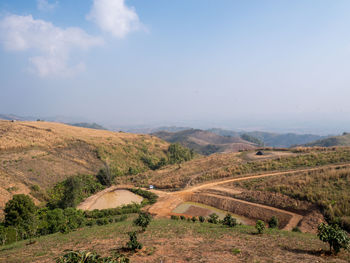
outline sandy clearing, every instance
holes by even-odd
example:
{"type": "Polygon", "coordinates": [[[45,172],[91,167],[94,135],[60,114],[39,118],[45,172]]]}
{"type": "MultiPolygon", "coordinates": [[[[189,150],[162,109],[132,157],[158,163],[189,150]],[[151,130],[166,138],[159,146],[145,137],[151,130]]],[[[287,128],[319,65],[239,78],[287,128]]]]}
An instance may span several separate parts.
{"type": "Polygon", "coordinates": [[[87,199],[76,208],[86,210],[92,211],[90,210],[99,209],[99,210],[104,209],[115,208],[121,206],[134,203],[141,203],[143,199],[142,197],[135,194],[125,189],[121,189],[117,187],[110,187],[91,197],[87,199]]]}

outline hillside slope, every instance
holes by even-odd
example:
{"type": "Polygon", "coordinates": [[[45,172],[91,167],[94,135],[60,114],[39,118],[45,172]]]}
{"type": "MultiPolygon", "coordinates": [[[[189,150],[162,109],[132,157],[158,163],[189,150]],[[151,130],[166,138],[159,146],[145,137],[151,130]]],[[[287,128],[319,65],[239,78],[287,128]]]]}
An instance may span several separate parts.
{"type": "Polygon", "coordinates": [[[277,133],[257,131],[248,132],[242,131],[243,132],[238,132],[227,130],[215,128],[215,129],[206,130],[222,136],[226,136],[239,137],[245,134],[249,135],[258,139],[264,142],[265,146],[272,147],[291,147],[291,146],[304,144],[325,138],[325,136],[316,135],[312,134],[306,134],[284,133],[277,133]]]}
{"type": "Polygon", "coordinates": [[[70,176],[80,174],[95,174],[107,163],[114,173],[122,175],[131,167],[144,171],[148,169],[141,158],[146,156],[158,159],[164,156],[169,144],[159,139],[148,135],[139,135],[75,127],[59,123],[41,122],[20,122],[0,121],[0,209],[2,209],[7,200],[11,198],[13,194],[22,193],[29,194],[31,186],[36,185],[46,188],[70,176]]]}
{"type": "Polygon", "coordinates": [[[172,143],[179,143],[186,147],[190,148],[201,154],[208,155],[219,152],[236,152],[240,150],[254,149],[255,145],[252,143],[236,137],[221,136],[214,133],[197,129],[186,130],[177,132],[173,132],[161,131],[152,134],[159,138],[172,143]]]}
{"type": "Polygon", "coordinates": [[[346,133],[342,134],[344,135],[339,136],[335,136],[324,139],[318,140],[307,144],[304,146],[318,146],[322,147],[341,146],[350,146],[350,134],[346,133]]]}

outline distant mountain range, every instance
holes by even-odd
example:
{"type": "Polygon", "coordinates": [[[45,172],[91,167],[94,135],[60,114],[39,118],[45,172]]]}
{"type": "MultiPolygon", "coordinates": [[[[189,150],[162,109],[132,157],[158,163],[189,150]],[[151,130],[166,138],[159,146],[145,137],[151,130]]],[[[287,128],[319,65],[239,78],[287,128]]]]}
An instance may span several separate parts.
{"type": "Polygon", "coordinates": [[[166,141],[172,143],[179,143],[189,148],[194,150],[198,153],[208,155],[218,152],[236,152],[240,150],[245,150],[254,149],[258,146],[251,142],[242,139],[238,137],[224,136],[219,135],[212,132],[195,129],[188,129],[190,130],[177,131],[179,132],[160,131],[151,134],[166,141]]]}
{"type": "Polygon", "coordinates": [[[217,128],[207,129],[206,131],[222,136],[226,136],[240,138],[244,135],[248,135],[257,139],[258,139],[264,143],[264,146],[273,147],[289,148],[289,147],[297,145],[301,145],[315,141],[327,138],[327,136],[323,136],[310,134],[306,134],[284,133],[280,134],[276,133],[256,131],[251,132],[247,132],[243,131],[239,132],[228,130],[217,128]]]}
{"type": "MultiPolygon", "coordinates": [[[[196,130],[188,127],[168,126],[162,126],[159,127],[122,128],[121,131],[142,134],[156,134],[160,132],[177,133],[179,134],[167,135],[162,133],[158,136],[164,136],[173,141],[177,138],[180,142],[182,140],[184,145],[191,145],[197,149],[200,152],[216,152],[215,149],[218,151],[226,151],[226,147],[216,145],[216,143],[212,143],[209,139],[205,144],[202,140],[196,148],[193,144],[194,139],[189,134],[196,131],[196,136],[200,133],[199,131],[205,132],[204,131],[221,136],[228,137],[232,137],[238,139],[244,139],[243,145],[249,137],[248,143],[255,145],[261,145],[257,142],[261,141],[264,146],[273,147],[286,147],[286,148],[297,145],[306,145],[310,146],[315,144],[328,145],[347,145],[347,140],[340,136],[333,137],[310,134],[282,133],[276,133],[257,131],[235,131],[218,128],[213,128],[205,130],[196,130]],[[186,139],[183,137],[189,137],[186,139]]],[[[96,123],[91,123],[74,118],[59,116],[43,118],[42,119],[49,121],[65,123],[75,126],[96,129],[106,129],[106,128],[96,123]]],[[[0,114],[0,119],[26,121],[34,121],[41,118],[38,118],[30,116],[25,117],[12,114],[0,114]]],[[[213,136],[208,134],[204,137],[211,137],[213,136]]]]}

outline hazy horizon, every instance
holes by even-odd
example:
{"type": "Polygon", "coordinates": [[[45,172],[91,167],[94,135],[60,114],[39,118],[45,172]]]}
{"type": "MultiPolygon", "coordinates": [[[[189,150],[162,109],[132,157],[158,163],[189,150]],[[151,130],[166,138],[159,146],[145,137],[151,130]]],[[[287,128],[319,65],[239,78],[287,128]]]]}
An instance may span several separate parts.
{"type": "Polygon", "coordinates": [[[323,134],[336,134],[350,130],[349,116],[350,78],[348,71],[350,64],[349,1],[283,1],[181,0],[177,1],[105,0],[77,1],[59,0],[33,0],[27,1],[5,0],[0,3],[0,62],[1,94],[0,113],[24,116],[66,116],[113,127],[131,126],[188,126],[196,128],[224,128],[234,130],[256,130],[323,134]]]}

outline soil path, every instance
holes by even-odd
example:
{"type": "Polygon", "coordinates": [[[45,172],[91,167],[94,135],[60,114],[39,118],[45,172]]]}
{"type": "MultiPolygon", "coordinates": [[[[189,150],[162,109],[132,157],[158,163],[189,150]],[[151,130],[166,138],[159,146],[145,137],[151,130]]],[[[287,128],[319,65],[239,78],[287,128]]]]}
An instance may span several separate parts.
{"type": "MultiPolygon", "coordinates": [[[[228,183],[241,181],[261,178],[275,176],[280,176],[284,175],[310,171],[314,171],[322,169],[327,168],[350,166],[350,164],[338,164],[334,165],[329,165],[306,169],[302,169],[291,171],[278,172],[255,175],[237,178],[233,178],[224,180],[211,182],[196,186],[190,187],[186,189],[180,191],[174,192],[166,192],[158,190],[150,190],[159,196],[158,202],[149,208],[148,211],[156,217],[169,217],[173,209],[174,209],[183,202],[186,201],[187,197],[193,194],[198,191],[210,188],[223,190],[228,191],[233,191],[232,189],[228,189],[221,187],[217,186],[228,183]]],[[[285,213],[291,215],[292,217],[288,224],[283,228],[286,230],[290,230],[297,226],[303,216],[289,211],[278,209],[274,207],[254,203],[246,202],[256,206],[285,213]]],[[[236,199],[243,203],[247,201],[240,200],[236,199]]]]}

